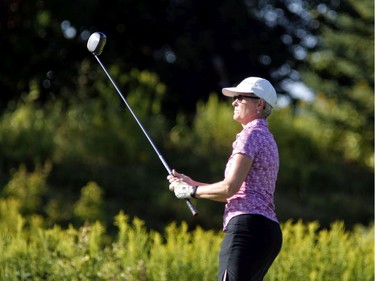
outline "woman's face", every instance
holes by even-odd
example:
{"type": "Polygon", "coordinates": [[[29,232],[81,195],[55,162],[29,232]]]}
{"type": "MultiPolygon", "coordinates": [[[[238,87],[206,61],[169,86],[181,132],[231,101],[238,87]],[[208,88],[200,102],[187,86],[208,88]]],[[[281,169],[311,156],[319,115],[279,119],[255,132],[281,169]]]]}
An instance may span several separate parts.
{"type": "Polygon", "coordinates": [[[233,119],[238,122],[242,124],[244,126],[248,123],[256,119],[257,117],[257,110],[259,103],[259,98],[253,95],[249,94],[244,94],[233,97],[234,100],[232,104],[234,106],[234,110],[233,119]]]}

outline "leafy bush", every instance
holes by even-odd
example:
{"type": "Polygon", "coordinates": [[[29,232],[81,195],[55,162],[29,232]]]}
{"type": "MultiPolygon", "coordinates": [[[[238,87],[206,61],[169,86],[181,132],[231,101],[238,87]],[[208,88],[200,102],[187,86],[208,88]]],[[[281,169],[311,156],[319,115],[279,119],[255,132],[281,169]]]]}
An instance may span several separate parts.
{"type": "MultiPolygon", "coordinates": [[[[40,101],[38,87],[33,85],[32,90],[16,103],[10,105],[0,119],[0,152],[2,156],[0,166],[2,195],[15,197],[22,201],[24,214],[36,211],[48,218],[51,223],[67,223],[81,221],[82,215],[77,208],[83,209],[82,201],[78,207],[75,202],[79,200],[81,188],[94,181],[102,190],[101,201],[97,219],[109,220],[123,207],[128,213],[142,215],[144,201],[154,210],[153,215],[161,209],[155,195],[160,190],[166,187],[166,176],[160,177],[163,167],[132,116],[110,84],[98,79],[93,88],[95,92],[88,92],[89,88],[81,86],[73,96],[70,92],[69,101],[64,103],[58,99],[51,100],[44,102],[40,101]],[[44,183],[37,186],[32,177],[44,178],[44,183]],[[48,167],[45,172],[38,171],[44,166],[48,167]],[[76,207],[76,213],[71,212],[76,207]]],[[[160,114],[161,100],[166,88],[153,73],[134,70],[125,75],[119,75],[115,68],[111,70],[117,79],[132,86],[126,95],[128,101],[155,142],[162,140],[166,131],[164,117],[160,114]]]]}
{"type": "MultiPolygon", "coordinates": [[[[143,221],[137,218],[131,219],[121,211],[114,219],[118,230],[114,238],[110,237],[101,223],[95,222],[76,228],[71,226],[64,229],[56,225],[51,228],[43,228],[43,222],[39,217],[23,218],[19,213],[19,203],[13,199],[1,199],[0,207],[0,280],[12,281],[19,280],[115,280],[137,281],[198,280],[207,281],[216,279],[219,248],[223,236],[221,232],[205,231],[198,227],[190,232],[187,225],[184,221],[179,225],[172,223],[165,227],[163,233],[147,230],[143,221]]],[[[287,280],[317,280],[321,281],[340,280],[358,280],[369,281],[374,279],[374,267],[373,246],[374,227],[357,226],[351,231],[346,231],[343,222],[333,223],[329,229],[319,229],[318,223],[305,224],[300,221],[295,223],[288,221],[282,225],[284,241],[282,250],[266,277],[266,281],[287,280]]]]}
{"type": "MultiPolygon", "coordinates": [[[[317,220],[325,226],[329,226],[330,222],[344,219],[347,225],[353,225],[359,222],[366,224],[373,220],[373,192],[374,178],[373,169],[363,164],[360,158],[354,160],[345,157],[345,149],[336,129],[330,124],[321,123],[307,111],[296,116],[288,109],[280,109],[270,116],[269,124],[279,146],[280,160],[280,168],[276,193],[276,201],[281,220],[286,220],[291,217],[296,218],[300,217],[306,220],[317,220]],[[351,209],[347,207],[350,203],[351,209]]],[[[300,109],[306,109],[307,105],[305,107],[301,105],[300,109]]]]}
{"type": "MultiPolygon", "coordinates": [[[[131,216],[138,216],[145,220],[148,226],[161,230],[164,224],[172,220],[186,220],[192,227],[199,225],[207,229],[220,228],[222,220],[223,204],[205,201],[197,203],[201,215],[193,220],[184,203],[174,198],[167,188],[166,171],[133,118],[109,82],[98,79],[88,79],[100,74],[84,60],[76,94],[66,93],[65,103],[60,99],[40,101],[38,87],[32,83],[32,90],[16,103],[11,103],[0,119],[0,152],[2,156],[0,163],[2,195],[15,197],[22,201],[23,214],[31,214],[35,211],[46,218],[51,225],[58,223],[64,225],[98,219],[108,226],[121,208],[131,216]],[[100,198],[81,198],[82,188],[91,182],[95,183],[101,190],[100,198]],[[96,200],[96,211],[91,214],[81,211],[96,200]],[[38,187],[35,179],[43,180],[38,187]]],[[[373,170],[365,164],[371,160],[369,145],[362,152],[361,133],[357,135],[349,157],[345,150],[351,142],[343,142],[332,124],[321,124],[307,105],[301,107],[302,112],[295,116],[290,108],[275,109],[268,121],[279,146],[280,158],[280,169],[276,192],[277,212],[281,221],[300,218],[311,221],[317,220],[324,226],[329,226],[331,221],[342,220],[349,226],[359,223],[367,224],[373,219],[373,170]]],[[[120,85],[127,84],[126,98],[170,165],[200,181],[208,182],[221,180],[232,143],[241,126],[232,120],[233,109],[228,100],[221,101],[217,94],[212,94],[206,102],[198,102],[195,117],[191,120],[179,113],[173,127],[169,132],[162,110],[162,104],[165,86],[152,72],[134,70],[121,76],[119,68],[112,67],[110,71],[120,85]]]]}

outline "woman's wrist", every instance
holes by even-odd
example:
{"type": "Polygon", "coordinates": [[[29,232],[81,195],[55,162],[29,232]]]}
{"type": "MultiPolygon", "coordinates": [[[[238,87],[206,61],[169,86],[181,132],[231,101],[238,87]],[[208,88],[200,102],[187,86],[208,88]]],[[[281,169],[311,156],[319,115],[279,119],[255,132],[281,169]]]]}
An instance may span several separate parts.
{"type": "Polygon", "coordinates": [[[197,198],[196,195],[198,187],[199,186],[192,186],[192,192],[190,194],[191,197],[196,199],[197,198]]]}

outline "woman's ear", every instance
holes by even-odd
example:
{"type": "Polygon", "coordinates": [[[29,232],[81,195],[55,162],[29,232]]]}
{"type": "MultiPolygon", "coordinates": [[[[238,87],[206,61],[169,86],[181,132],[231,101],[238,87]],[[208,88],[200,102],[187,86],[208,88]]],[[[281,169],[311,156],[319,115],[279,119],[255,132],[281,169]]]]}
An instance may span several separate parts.
{"type": "Polygon", "coordinates": [[[266,103],[264,99],[259,99],[257,106],[257,109],[260,110],[266,109],[265,108],[266,103]]]}

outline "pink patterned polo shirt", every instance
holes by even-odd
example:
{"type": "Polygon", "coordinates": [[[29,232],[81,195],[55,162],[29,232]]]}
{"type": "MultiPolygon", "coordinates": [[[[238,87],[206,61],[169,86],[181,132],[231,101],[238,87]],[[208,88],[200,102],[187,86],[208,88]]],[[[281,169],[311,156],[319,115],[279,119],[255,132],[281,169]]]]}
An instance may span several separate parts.
{"type": "Polygon", "coordinates": [[[275,212],[274,199],[274,194],[279,166],[279,157],[277,145],[271,133],[268,128],[268,122],[264,119],[256,119],[245,126],[241,132],[237,135],[236,139],[233,143],[233,151],[226,165],[225,174],[226,176],[232,164],[233,156],[238,153],[244,154],[253,160],[252,167],[245,180],[236,194],[227,199],[227,203],[225,206],[223,227],[225,232],[228,222],[235,216],[245,214],[255,214],[262,215],[276,222],[278,222],[275,212]]]}

